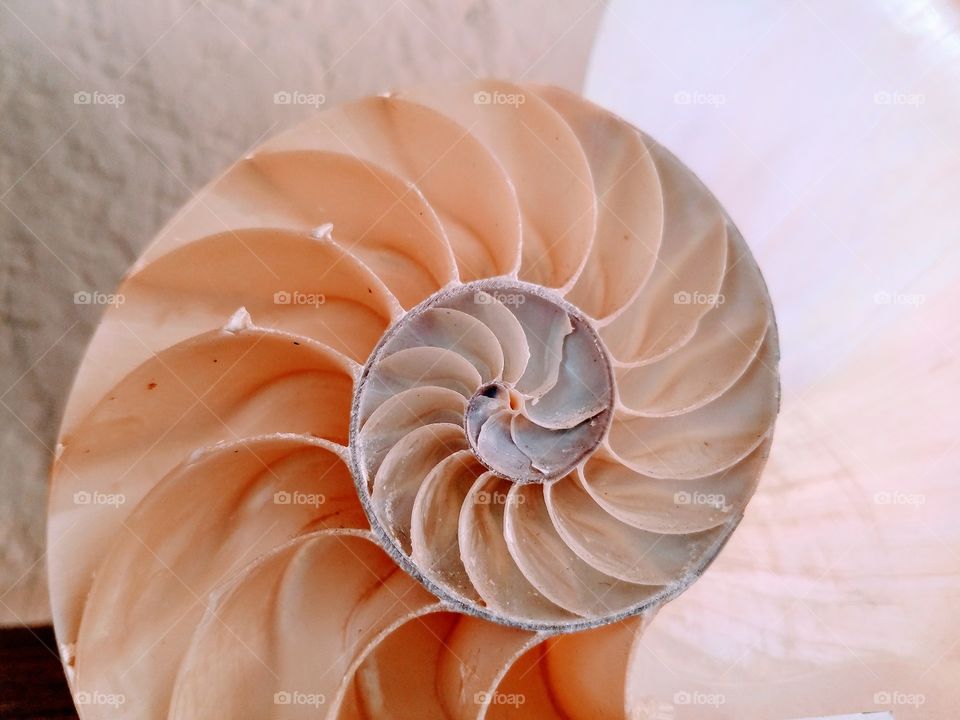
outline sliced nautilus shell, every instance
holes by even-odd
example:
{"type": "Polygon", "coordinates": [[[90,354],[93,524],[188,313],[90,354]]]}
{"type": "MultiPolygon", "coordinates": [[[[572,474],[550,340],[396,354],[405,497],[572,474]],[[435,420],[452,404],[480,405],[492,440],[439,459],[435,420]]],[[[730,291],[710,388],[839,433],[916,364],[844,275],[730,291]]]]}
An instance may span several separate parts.
{"type": "Polygon", "coordinates": [[[49,529],[51,586],[57,633],[75,697],[85,718],[329,718],[644,717],[623,685],[645,623],[700,575],[738,525],[765,463],[779,402],[777,335],[766,288],[745,242],[713,197],[674,156],[624,121],[563,90],[486,81],[364,99],[324,113],[260,146],[192,199],[137,261],[96,333],[70,399],[53,473],[49,529]]]}

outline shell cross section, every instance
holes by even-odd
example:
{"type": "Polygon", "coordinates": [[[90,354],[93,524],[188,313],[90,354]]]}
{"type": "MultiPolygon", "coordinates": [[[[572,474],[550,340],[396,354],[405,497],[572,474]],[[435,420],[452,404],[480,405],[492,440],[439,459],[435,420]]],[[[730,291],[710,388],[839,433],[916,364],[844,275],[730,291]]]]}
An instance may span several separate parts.
{"type": "Polygon", "coordinates": [[[425,717],[481,719],[512,709],[491,699],[520,693],[529,700],[518,712],[534,718],[620,716],[616,686],[634,657],[647,620],[700,577],[743,518],[771,448],[779,402],[778,339],[770,297],[749,246],[711,192],[667,148],[606,110],[557,88],[484,80],[365,98],[315,115],[254,149],[195,196],[156,237],[116,291],[125,301],[106,308],[69,398],[52,469],[48,537],[52,612],[73,694],[125,698],[124,705],[84,704],[83,720],[112,718],[425,717]],[[322,707],[276,703],[296,693],[325,698],[322,707]]]}

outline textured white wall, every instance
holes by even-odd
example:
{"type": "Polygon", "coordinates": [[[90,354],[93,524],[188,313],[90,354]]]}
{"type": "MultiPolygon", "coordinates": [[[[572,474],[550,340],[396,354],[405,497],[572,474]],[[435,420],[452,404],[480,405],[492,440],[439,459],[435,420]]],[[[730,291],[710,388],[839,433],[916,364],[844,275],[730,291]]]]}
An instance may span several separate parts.
{"type": "Polygon", "coordinates": [[[74,303],[76,292],[111,292],[125,270],[159,227],[191,194],[256,142],[314,111],[309,105],[277,105],[273,97],[278,90],[323,95],[328,106],[362,95],[427,81],[489,75],[553,83],[579,90],[602,5],[586,0],[458,0],[442,3],[425,0],[277,0],[183,0],[128,2],[121,0],[1,0],[0,5],[0,399],[0,624],[37,623],[49,620],[43,560],[47,469],[67,391],[102,308],[74,303]],[[89,105],[75,103],[75,93],[98,93],[89,105]]]}

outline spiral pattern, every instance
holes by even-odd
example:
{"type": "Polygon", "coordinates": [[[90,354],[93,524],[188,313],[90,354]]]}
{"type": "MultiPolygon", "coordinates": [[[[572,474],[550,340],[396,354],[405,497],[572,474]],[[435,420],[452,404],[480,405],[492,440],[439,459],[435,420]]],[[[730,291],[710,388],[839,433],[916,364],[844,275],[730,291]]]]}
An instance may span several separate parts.
{"type": "Polygon", "coordinates": [[[749,250],[714,198],[673,155],[625,122],[563,90],[485,81],[369,98],[324,113],[266,142],[199,193],[168,225],[132,268],[92,341],[69,401],[53,471],[49,526],[51,591],[57,632],[71,685],[84,717],[497,717],[507,711],[496,697],[520,688],[533,717],[590,717],[601,707],[623,717],[623,688],[592,665],[599,656],[624,663],[649,612],[681,592],[704,570],[737,525],[766,461],[779,402],[777,338],[767,291],[749,250]],[[82,699],[124,697],[121,704],[82,699]]]}

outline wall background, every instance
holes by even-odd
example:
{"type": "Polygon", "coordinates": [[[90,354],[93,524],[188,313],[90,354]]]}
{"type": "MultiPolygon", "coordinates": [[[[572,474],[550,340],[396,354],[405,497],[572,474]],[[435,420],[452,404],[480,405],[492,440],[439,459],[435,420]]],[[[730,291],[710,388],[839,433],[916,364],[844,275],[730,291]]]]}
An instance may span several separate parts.
{"type": "Polygon", "coordinates": [[[720,708],[676,707],[678,718],[814,718],[870,710],[892,710],[897,720],[945,720],[955,718],[960,657],[960,525],[956,520],[960,471],[960,324],[960,217],[956,210],[960,157],[956,124],[960,113],[960,0],[751,0],[744,2],[610,0],[596,41],[584,87],[587,95],[657,137],[705,180],[743,232],[769,285],[778,323],[782,401],[769,462],[742,522],[710,569],[682,597],[664,607],[646,631],[628,671],[628,706],[721,693],[720,708]]]}
{"type": "Polygon", "coordinates": [[[579,91],[603,6],[600,0],[508,1],[365,0],[361,3],[305,0],[151,0],[134,4],[120,0],[0,0],[0,307],[0,625],[44,623],[50,621],[44,567],[46,476],[61,414],[73,375],[103,308],[75,302],[75,293],[110,293],[149,239],[187,198],[251,146],[315,111],[313,106],[275,104],[273,94],[284,91],[324,96],[326,105],[421,82],[491,76],[557,84],[579,91]]]}

